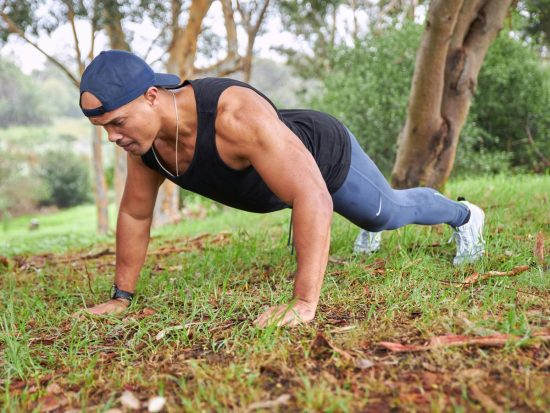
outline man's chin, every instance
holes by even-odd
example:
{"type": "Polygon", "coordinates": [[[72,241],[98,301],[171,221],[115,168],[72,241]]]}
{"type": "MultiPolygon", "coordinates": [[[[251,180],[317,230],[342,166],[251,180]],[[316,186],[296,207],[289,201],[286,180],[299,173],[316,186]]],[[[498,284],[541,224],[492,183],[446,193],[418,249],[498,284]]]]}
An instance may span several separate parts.
{"type": "Polygon", "coordinates": [[[148,150],[144,150],[141,146],[137,145],[131,145],[127,150],[127,152],[135,156],[143,156],[147,151],[148,150]]]}

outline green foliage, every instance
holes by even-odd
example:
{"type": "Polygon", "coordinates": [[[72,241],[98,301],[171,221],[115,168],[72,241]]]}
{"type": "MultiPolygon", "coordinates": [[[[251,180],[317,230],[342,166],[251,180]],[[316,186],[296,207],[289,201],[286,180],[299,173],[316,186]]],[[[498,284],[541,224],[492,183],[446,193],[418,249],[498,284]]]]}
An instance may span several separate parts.
{"type": "Polygon", "coordinates": [[[78,104],[79,98],[78,89],[69,80],[67,76],[51,63],[47,63],[44,69],[39,71],[34,71],[32,75],[37,85],[36,87],[42,98],[42,102],[47,102],[47,106],[43,109],[48,112],[51,117],[60,117],[64,116],[71,117],[82,117],[82,113],[78,104]]]}
{"type": "MultiPolygon", "coordinates": [[[[463,129],[456,159],[457,172],[475,174],[507,171],[511,167],[539,172],[545,170],[543,158],[550,159],[550,68],[542,63],[537,54],[522,42],[503,32],[489,50],[478,79],[477,91],[469,117],[463,129]],[[527,130],[532,138],[531,142],[527,130]]],[[[344,122],[385,174],[390,173],[395,157],[395,144],[405,121],[407,104],[414,67],[416,51],[419,44],[422,27],[412,24],[407,24],[401,28],[389,29],[379,36],[370,35],[353,48],[341,47],[334,52],[331,65],[334,69],[324,78],[325,92],[311,101],[311,105],[318,109],[332,114],[344,122]]]]}
{"type": "Polygon", "coordinates": [[[77,156],[69,152],[53,151],[49,151],[43,155],[40,164],[40,175],[47,184],[51,195],[48,200],[60,207],[67,207],[81,204],[90,200],[90,188],[89,171],[87,163],[77,156]]]}
{"type": "Polygon", "coordinates": [[[40,178],[32,174],[28,161],[25,156],[18,154],[12,154],[4,152],[0,158],[0,217],[9,217],[14,214],[28,213],[32,211],[40,200],[48,196],[48,192],[40,178]]]}
{"type": "Polygon", "coordinates": [[[520,3],[520,9],[526,12],[527,22],[525,29],[526,34],[540,44],[550,45],[550,0],[525,0],[520,3]]]}
{"type": "Polygon", "coordinates": [[[478,86],[469,119],[486,132],[480,135],[483,141],[479,147],[491,152],[507,152],[510,156],[511,166],[528,168],[535,171],[542,171],[540,152],[546,158],[550,158],[550,67],[543,64],[537,54],[521,42],[510,37],[507,33],[503,33],[492,45],[487,55],[478,79],[478,86]],[[533,139],[530,143],[529,136],[533,139]]]}
{"type": "Polygon", "coordinates": [[[452,172],[453,176],[474,176],[495,174],[510,171],[511,167],[512,153],[485,146],[487,142],[495,142],[499,140],[488,133],[473,121],[469,119],[464,126],[461,132],[460,143],[457,150],[454,166],[452,172]]]}
{"type": "Polygon", "coordinates": [[[421,27],[408,23],[401,29],[389,29],[380,36],[370,35],[353,48],[341,47],[332,56],[334,69],[324,79],[325,91],[322,95],[312,100],[311,105],[316,108],[330,113],[343,121],[385,174],[390,173],[395,157],[395,143],[406,117],[406,110],[416,53],[421,33],[421,27]]]}
{"type": "Polygon", "coordinates": [[[0,58],[0,128],[4,128],[13,124],[26,125],[40,124],[49,123],[49,114],[33,81],[30,77],[26,76],[12,63],[0,58]]]}
{"type": "Polygon", "coordinates": [[[282,0],[277,3],[283,23],[285,28],[307,43],[311,53],[306,53],[293,47],[282,46],[277,49],[287,56],[289,64],[294,68],[299,75],[305,78],[320,77],[330,69],[331,61],[329,56],[336,44],[336,39],[335,35],[336,25],[330,18],[344,1],[340,0],[282,0]]]}

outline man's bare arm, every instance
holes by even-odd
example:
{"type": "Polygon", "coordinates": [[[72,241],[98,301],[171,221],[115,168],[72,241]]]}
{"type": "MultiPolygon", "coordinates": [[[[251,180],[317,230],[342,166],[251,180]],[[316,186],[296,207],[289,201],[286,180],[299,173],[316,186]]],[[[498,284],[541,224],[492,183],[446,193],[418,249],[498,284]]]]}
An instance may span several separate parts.
{"type": "Polygon", "coordinates": [[[232,94],[227,93],[226,99],[227,105],[218,115],[221,119],[216,122],[217,132],[221,138],[232,142],[238,153],[252,164],[272,191],[282,200],[293,207],[293,222],[297,260],[294,294],[296,305],[285,315],[288,306],[281,306],[272,308],[258,319],[258,324],[265,325],[271,317],[281,316],[280,324],[295,324],[300,321],[310,321],[314,316],[328,259],[330,240],[330,227],[332,216],[332,200],[320,171],[313,157],[294,133],[279,120],[275,112],[266,101],[252,91],[240,88],[232,88],[232,94]]]}
{"type": "MultiPolygon", "coordinates": [[[[116,246],[116,266],[115,283],[119,289],[134,293],[139,274],[145,260],[150,235],[150,230],[155,202],[159,187],[165,178],[146,167],[139,158],[128,154],[128,170],[126,183],[117,219],[116,246]]],[[[129,304],[128,300],[122,299],[112,300],[89,309],[88,312],[95,314],[101,314],[118,312],[124,310],[129,304]]]]}

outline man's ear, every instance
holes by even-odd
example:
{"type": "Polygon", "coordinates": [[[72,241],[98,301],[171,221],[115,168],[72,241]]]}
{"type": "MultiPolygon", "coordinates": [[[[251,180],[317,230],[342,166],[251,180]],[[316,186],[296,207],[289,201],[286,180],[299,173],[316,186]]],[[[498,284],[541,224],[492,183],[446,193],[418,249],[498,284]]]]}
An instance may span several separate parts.
{"type": "Polygon", "coordinates": [[[157,87],[153,86],[152,86],[144,93],[144,97],[148,103],[152,106],[156,106],[158,103],[159,91],[157,87]]]}

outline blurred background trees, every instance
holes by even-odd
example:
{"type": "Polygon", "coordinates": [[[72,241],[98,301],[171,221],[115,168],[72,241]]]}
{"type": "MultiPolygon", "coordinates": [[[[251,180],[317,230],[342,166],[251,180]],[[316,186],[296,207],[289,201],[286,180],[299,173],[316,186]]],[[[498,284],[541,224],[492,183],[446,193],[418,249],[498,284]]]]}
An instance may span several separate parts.
{"type": "MultiPolygon", "coordinates": [[[[100,49],[111,48],[130,50],[140,55],[158,70],[179,73],[182,77],[229,76],[246,80],[267,94],[281,107],[310,107],[328,112],[342,119],[389,178],[397,153],[397,139],[404,127],[417,55],[431,2],[418,0],[296,0],[177,0],[153,1],[89,0],[81,1],[49,0],[45,3],[37,0],[0,0],[0,37],[4,43],[22,39],[48,58],[49,63],[41,70],[25,76],[8,58],[0,58],[0,209],[15,214],[43,204],[53,193],[38,172],[41,155],[52,149],[74,153],[80,165],[85,165],[84,155],[95,162],[88,163],[96,190],[105,184],[102,210],[106,211],[107,182],[111,184],[111,201],[119,200],[122,188],[125,156],[108,145],[103,134],[93,133],[74,118],[84,122],[79,110],[77,85],[83,68],[100,49]],[[63,27],[71,28],[67,42],[72,45],[48,54],[41,40],[63,27]],[[22,193],[30,193],[24,209],[15,205],[22,193]],[[264,55],[268,37],[273,45],[268,57],[264,55]],[[90,135],[96,151],[90,151],[90,135]],[[141,29],[149,27],[147,36],[141,29]]],[[[550,0],[525,0],[516,2],[506,13],[503,29],[489,48],[478,76],[469,113],[462,128],[453,170],[453,175],[508,172],[547,172],[550,167],[550,0]]],[[[183,197],[171,188],[160,194],[156,215],[158,224],[177,218],[183,197]]],[[[461,5],[474,4],[475,0],[463,0],[461,5]]]]}

